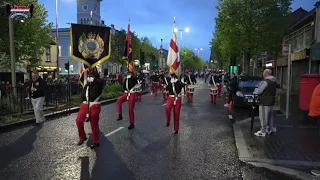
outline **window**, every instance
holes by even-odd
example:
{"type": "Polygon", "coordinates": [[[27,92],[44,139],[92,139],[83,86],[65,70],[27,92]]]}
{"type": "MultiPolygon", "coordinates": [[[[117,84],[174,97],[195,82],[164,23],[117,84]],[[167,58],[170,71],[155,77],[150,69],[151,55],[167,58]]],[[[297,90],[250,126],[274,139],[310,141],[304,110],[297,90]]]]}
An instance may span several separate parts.
{"type": "Polygon", "coordinates": [[[97,12],[97,8],[98,7],[94,6],[94,12],[97,12]]]}
{"type": "Polygon", "coordinates": [[[59,53],[59,56],[60,58],[62,53],[61,52],[61,47],[60,45],[58,49],[59,53]]]}
{"type": "Polygon", "coordinates": [[[80,22],[80,24],[83,24],[83,19],[81,19],[80,22]]]}
{"type": "Polygon", "coordinates": [[[82,5],[82,9],[85,11],[89,10],[88,9],[88,5],[87,4],[83,4],[85,5],[82,5]]]}
{"type": "Polygon", "coordinates": [[[46,50],[46,58],[45,62],[51,62],[51,54],[50,50],[52,49],[48,48],[46,50]]]}
{"type": "Polygon", "coordinates": [[[74,66],[71,64],[69,68],[70,72],[73,72],[74,70],[74,66]]]}
{"type": "Polygon", "coordinates": [[[69,56],[71,56],[72,51],[71,47],[72,48],[70,44],[69,49],[69,56]]]}

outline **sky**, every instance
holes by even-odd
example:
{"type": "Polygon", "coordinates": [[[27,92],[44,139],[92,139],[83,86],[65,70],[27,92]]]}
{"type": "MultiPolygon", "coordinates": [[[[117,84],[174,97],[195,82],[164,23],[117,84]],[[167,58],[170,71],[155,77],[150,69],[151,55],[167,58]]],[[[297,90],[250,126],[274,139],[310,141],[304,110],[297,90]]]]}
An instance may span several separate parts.
{"type": "MultiPolygon", "coordinates": [[[[196,53],[195,48],[202,48],[203,50],[199,52],[200,57],[206,61],[208,61],[210,57],[210,47],[209,43],[212,38],[212,32],[215,26],[215,19],[218,13],[216,8],[218,0],[171,0],[153,1],[143,0],[139,1],[125,0],[101,0],[101,20],[104,20],[106,25],[114,24],[116,29],[127,29],[128,21],[130,18],[131,26],[131,31],[135,31],[139,37],[148,37],[156,48],[160,47],[162,38],[164,48],[168,49],[173,25],[173,18],[176,17],[176,24],[178,29],[190,28],[189,33],[184,32],[181,41],[180,32],[178,35],[178,46],[185,46],[191,49],[196,53]]],[[[58,28],[71,26],[66,23],[76,23],[77,9],[76,0],[58,0],[58,28]]],[[[40,3],[43,4],[48,11],[48,22],[53,22],[54,26],[55,26],[56,19],[55,0],[39,0],[40,3]]],[[[319,0],[294,0],[291,7],[293,11],[301,7],[309,11],[314,8],[314,4],[319,0]]]]}

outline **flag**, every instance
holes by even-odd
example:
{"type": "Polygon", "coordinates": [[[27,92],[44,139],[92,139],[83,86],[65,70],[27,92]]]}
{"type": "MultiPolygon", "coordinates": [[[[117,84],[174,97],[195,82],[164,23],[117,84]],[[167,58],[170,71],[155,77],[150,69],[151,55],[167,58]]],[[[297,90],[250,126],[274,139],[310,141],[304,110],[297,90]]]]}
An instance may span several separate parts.
{"type": "Polygon", "coordinates": [[[169,67],[171,72],[175,73],[177,76],[178,77],[179,77],[180,61],[179,50],[177,42],[177,38],[175,30],[174,32],[176,26],[175,22],[175,18],[174,17],[174,22],[172,32],[172,37],[170,42],[170,46],[167,59],[167,64],[169,67]]]}
{"type": "Polygon", "coordinates": [[[79,79],[79,83],[83,88],[86,82],[87,75],[87,71],[89,70],[88,66],[84,65],[86,64],[81,63],[81,65],[79,75],[80,75],[79,79]]]}
{"type": "Polygon", "coordinates": [[[71,52],[71,57],[76,60],[84,64],[89,68],[93,68],[107,60],[110,56],[111,52],[111,28],[109,27],[96,26],[80,24],[71,24],[70,32],[71,52]]]}
{"type": "Polygon", "coordinates": [[[125,41],[125,46],[123,56],[123,60],[127,63],[128,67],[128,71],[131,72],[135,72],[134,67],[133,61],[132,58],[132,52],[131,35],[130,26],[130,22],[129,20],[127,33],[125,41]]]}

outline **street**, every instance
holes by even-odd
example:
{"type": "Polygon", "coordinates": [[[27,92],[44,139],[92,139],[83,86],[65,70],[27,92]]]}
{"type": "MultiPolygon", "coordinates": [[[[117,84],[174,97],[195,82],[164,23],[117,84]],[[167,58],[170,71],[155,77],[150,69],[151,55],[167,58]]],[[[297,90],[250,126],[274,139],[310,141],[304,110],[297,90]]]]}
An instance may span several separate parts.
{"type": "MultiPolygon", "coordinates": [[[[220,98],[216,105],[210,103],[209,96],[209,87],[205,84],[201,83],[195,91],[193,104],[186,104],[185,99],[181,112],[179,134],[173,135],[173,119],[169,128],[165,126],[165,115],[161,93],[154,99],[147,95],[143,96],[142,102],[136,103],[135,112],[135,129],[129,131],[127,128],[128,124],[128,114],[127,104],[124,104],[124,120],[117,122],[116,103],[103,106],[100,116],[100,147],[93,151],[87,146],[91,144],[90,137],[87,145],[77,146],[78,136],[75,123],[76,113],[59,119],[48,121],[41,127],[24,127],[0,134],[0,152],[1,156],[0,167],[0,179],[11,180],[9,179],[30,180],[61,179],[65,180],[69,179],[126,180],[156,180],[161,179],[165,180],[228,179],[290,179],[278,174],[262,169],[254,168],[239,162],[232,127],[228,115],[227,108],[223,107],[224,101],[220,98]]],[[[86,123],[86,133],[90,133],[90,126],[86,123]]],[[[238,117],[247,116],[245,111],[238,117]]]]}

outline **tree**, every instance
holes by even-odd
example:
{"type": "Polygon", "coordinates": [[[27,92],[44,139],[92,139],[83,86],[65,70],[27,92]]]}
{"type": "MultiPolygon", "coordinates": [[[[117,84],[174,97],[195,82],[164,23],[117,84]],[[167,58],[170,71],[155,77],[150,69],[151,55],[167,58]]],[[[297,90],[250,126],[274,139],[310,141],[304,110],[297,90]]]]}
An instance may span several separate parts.
{"type": "MultiPolygon", "coordinates": [[[[46,48],[50,48],[50,44],[54,43],[54,39],[50,36],[50,31],[52,27],[52,23],[47,24],[47,11],[44,6],[39,4],[37,0],[26,0],[22,1],[20,5],[28,5],[33,4],[35,9],[33,13],[33,17],[25,20],[23,23],[17,20],[13,20],[14,34],[14,40],[15,52],[16,60],[15,58],[16,65],[22,65],[26,63],[30,63],[32,65],[38,63],[41,59],[41,57],[44,53],[46,48]]],[[[0,34],[0,53],[4,53],[8,57],[10,57],[9,34],[9,27],[8,16],[4,6],[0,10],[0,19],[1,23],[0,34]]],[[[5,59],[0,59],[0,67],[7,67],[10,65],[10,61],[5,59]]],[[[8,4],[13,4],[17,1],[11,0],[7,0],[8,4]]]]}
{"type": "Polygon", "coordinates": [[[290,12],[290,7],[292,0],[226,0],[220,1],[217,7],[219,13],[216,19],[216,27],[213,40],[211,43],[212,55],[221,57],[221,62],[231,61],[235,62],[237,59],[241,59],[244,54],[245,56],[245,71],[248,72],[250,59],[259,52],[267,52],[270,54],[276,55],[281,49],[281,42],[285,32],[286,32],[288,25],[288,16],[290,12]]]}
{"type": "Polygon", "coordinates": [[[198,69],[202,69],[204,66],[204,61],[199,57],[194,54],[191,50],[186,47],[183,47],[180,51],[180,56],[182,64],[182,65],[184,68],[185,69],[194,69],[192,70],[198,69]]]}
{"type": "Polygon", "coordinates": [[[122,64],[123,62],[123,60],[122,59],[125,46],[125,41],[126,34],[125,30],[121,29],[123,30],[117,31],[112,35],[111,44],[111,55],[109,59],[110,62],[115,63],[122,64]]]}

